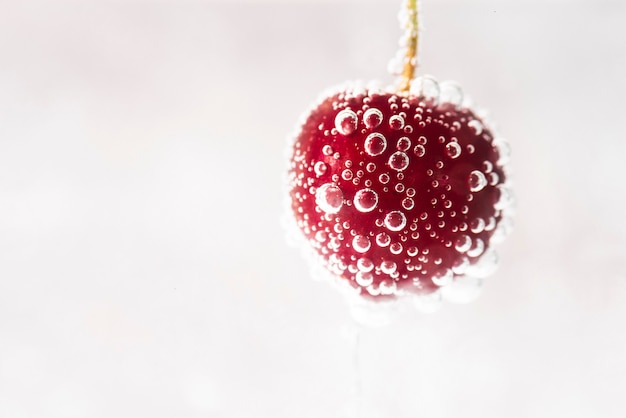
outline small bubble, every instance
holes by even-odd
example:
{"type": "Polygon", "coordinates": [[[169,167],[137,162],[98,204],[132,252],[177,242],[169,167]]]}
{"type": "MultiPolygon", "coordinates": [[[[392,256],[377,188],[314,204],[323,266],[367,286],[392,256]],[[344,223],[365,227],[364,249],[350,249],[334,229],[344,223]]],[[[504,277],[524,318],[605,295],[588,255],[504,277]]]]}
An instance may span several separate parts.
{"type": "Polygon", "coordinates": [[[468,256],[473,257],[477,257],[481,255],[484,251],[485,248],[484,243],[480,238],[476,238],[473,245],[472,246],[467,252],[468,256]]]}
{"type": "Polygon", "coordinates": [[[379,287],[380,293],[383,295],[391,295],[395,293],[397,285],[396,284],[394,280],[390,279],[385,279],[380,282],[379,287]]]}
{"type": "Polygon", "coordinates": [[[371,156],[377,156],[383,153],[387,147],[387,143],[386,139],[382,134],[378,133],[372,133],[366,138],[364,146],[366,152],[371,156]]]}
{"type": "Polygon", "coordinates": [[[324,162],[320,161],[319,161],[314,165],[314,169],[315,173],[318,177],[322,176],[326,173],[328,168],[326,164],[324,162]]]}
{"type": "Polygon", "coordinates": [[[394,130],[400,130],[404,128],[405,122],[404,118],[399,115],[395,115],[390,118],[389,123],[390,128],[394,130]]]}
{"type": "Polygon", "coordinates": [[[414,150],[414,154],[418,157],[422,157],[425,155],[426,151],[424,146],[420,144],[419,144],[415,146],[414,150]]]}
{"type": "Polygon", "coordinates": [[[408,197],[414,197],[416,192],[414,188],[408,188],[406,192],[406,193],[408,197]]]}
{"type": "Polygon", "coordinates": [[[497,173],[496,172],[492,172],[488,174],[489,178],[489,184],[493,186],[495,186],[499,181],[499,177],[497,173]]]}
{"type": "Polygon", "coordinates": [[[446,153],[450,158],[454,159],[460,156],[462,149],[461,151],[461,146],[456,142],[451,142],[446,145],[446,153]]]}
{"type": "Polygon", "coordinates": [[[315,238],[318,242],[322,243],[326,241],[328,237],[327,233],[323,231],[319,231],[315,234],[315,238]]]}
{"type": "Polygon", "coordinates": [[[323,211],[330,214],[338,213],[343,205],[343,193],[340,188],[336,185],[331,183],[326,183],[319,188],[316,192],[316,203],[320,208],[323,211]]]}
{"type": "Polygon", "coordinates": [[[469,127],[474,130],[475,135],[480,135],[483,131],[483,124],[479,121],[475,119],[474,119],[469,122],[468,123],[468,127],[469,127]]]}
{"type": "Polygon", "coordinates": [[[440,273],[437,273],[432,279],[433,283],[441,287],[441,286],[445,286],[449,284],[453,281],[454,276],[452,270],[447,269],[440,273]]]}
{"type": "Polygon", "coordinates": [[[380,267],[382,272],[386,274],[391,274],[395,272],[397,268],[397,266],[395,262],[387,260],[386,260],[382,262],[380,267]]]}
{"type": "Polygon", "coordinates": [[[379,109],[371,108],[364,112],[363,120],[366,127],[370,129],[373,129],[377,127],[382,123],[383,117],[382,113],[379,109]]]}
{"type": "Polygon", "coordinates": [[[371,173],[375,171],[376,170],[376,166],[375,163],[371,162],[367,164],[366,167],[367,172],[371,173]]]}
{"type": "Polygon", "coordinates": [[[475,170],[471,172],[468,180],[471,193],[472,192],[478,192],[484,189],[487,185],[487,180],[482,172],[478,171],[479,170],[475,170]]]}
{"type": "Polygon", "coordinates": [[[486,173],[491,173],[493,170],[493,164],[489,161],[487,160],[483,162],[483,171],[486,173]]]}
{"type": "Polygon", "coordinates": [[[396,192],[401,193],[404,191],[405,187],[402,183],[397,183],[399,184],[396,184],[395,188],[394,188],[396,192]]]}
{"type": "Polygon", "coordinates": [[[472,243],[471,239],[469,236],[465,235],[461,235],[456,241],[455,246],[455,248],[458,252],[463,253],[467,252],[471,247],[472,243]]]}
{"type": "Polygon", "coordinates": [[[384,173],[379,176],[379,180],[381,184],[387,184],[390,180],[390,178],[388,174],[384,173]]]}
{"type": "Polygon", "coordinates": [[[374,266],[374,264],[370,259],[366,258],[360,258],[357,262],[357,266],[358,270],[362,272],[367,273],[373,270],[374,266]]]}
{"type": "Polygon", "coordinates": [[[355,194],[354,201],[354,205],[357,210],[361,212],[366,213],[373,211],[376,207],[378,203],[378,194],[374,191],[370,189],[361,189],[355,194]]]}
{"type": "Polygon", "coordinates": [[[499,195],[498,200],[494,206],[498,210],[502,210],[511,207],[513,204],[513,196],[510,189],[500,184],[497,188],[498,192],[499,190],[499,195]]]}
{"type": "Polygon", "coordinates": [[[390,244],[390,252],[395,255],[397,255],[401,253],[403,249],[403,247],[401,243],[397,242],[390,244]]]}
{"type": "Polygon", "coordinates": [[[369,238],[363,235],[357,235],[353,238],[352,245],[352,246],[354,250],[360,253],[364,253],[368,251],[370,249],[371,245],[369,238]]]}
{"type": "Polygon", "coordinates": [[[330,145],[324,145],[322,149],[323,154],[327,156],[328,156],[332,155],[334,151],[330,145]]]}
{"type": "Polygon", "coordinates": [[[393,169],[397,171],[403,171],[408,167],[409,163],[409,157],[405,153],[398,151],[391,155],[388,162],[389,166],[393,169]]]}
{"type": "Polygon", "coordinates": [[[373,282],[373,277],[372,273],[360,271],[356,273],[355,278],[356,282],[359,286],[366,287],[370,286],[373,282]]]}
{"type": "Polygon", "coordinates": [[[384,221],[385,226],[391,231],[399,231],[403,229],[406,225],[406,218],[404,214],[400,211],[392,211],[387,214],[384,221]]]}
{"type": "Polygon", "coordinates": [[[338,113],[335,119],[335,127],[340,134],[345,135],[349,135],[355,132],[357,128],[358,123],[358,119],[356,113],[350,110],[346,109],[338,113]]]}
{"type": "Polygon", "coordinates": [[[475,218],[477,219],[472,220],[469,225],[471,231],[476,234],[481,232],[484,231],[486,225],[484,219],[480,218],[475,218]]]}
{"type": "Polygon", "coordinates": [[[401,137],[398,141],[396,146],[397,150],[405,152],[406,151],[410,148],[411,144],[410,138],[406,137],[401,137]]]}
{"type": "Polygon", "coordinates": [[[378,246],[383,247],[387,247],[390,243],[391,239],[389,235],[383,232],[380,233],[376,235],[376,242],[378,246]]]}
{"type": "Polygon", "coordinates": [[[353,178],[353,174],[351,170],[347,169],[342,171],[342,178],[347,181],[351,180],[353,178]]]}
{"type": "Polygon", "coordinates": [[[407,250],[407,254],[411,257],[413,257],[417,255],[418,253],[418,248],[416,247],[409,247],[407,250]]]}

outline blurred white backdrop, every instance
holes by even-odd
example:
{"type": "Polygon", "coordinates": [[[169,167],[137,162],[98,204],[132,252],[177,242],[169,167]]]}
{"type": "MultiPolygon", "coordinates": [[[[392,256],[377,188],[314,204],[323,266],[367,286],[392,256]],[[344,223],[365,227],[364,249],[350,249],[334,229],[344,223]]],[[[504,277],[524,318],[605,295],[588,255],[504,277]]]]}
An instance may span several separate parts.
{"type": "MultiPolygon", "coordinates": [[[[284,241],[280,225],[283,147],[301,112],[325,88],[352,78],[390,80],[385,70],[401,35],[396,18],[401,1],[139,1],[0,2],[0,418],[150,417],[355,417],[354,327],[343,299],[329,286],[309,280],[305,262],[284,241]]],[[[501,249],[501,269],[487,284],[483,297],[469,305],[447,307],[433,315],[406,312],[388,327],[361,331],[362,418],[405,417],[622,417],[626,412],[626,333],[626,262],[624,98],[626,94],[626,4],[622,1],[484,1],[424,0],[421,72],[459,81],[480,107],[488,108],[501,133],[512,143],[518,211],[515,232],[501,249]]]]}

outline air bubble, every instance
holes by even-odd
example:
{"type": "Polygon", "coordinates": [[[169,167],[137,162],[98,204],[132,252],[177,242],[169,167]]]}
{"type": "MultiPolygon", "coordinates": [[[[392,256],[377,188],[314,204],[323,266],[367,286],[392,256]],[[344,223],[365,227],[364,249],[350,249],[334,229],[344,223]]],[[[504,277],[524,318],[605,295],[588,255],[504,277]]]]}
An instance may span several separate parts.
{"type": "Polygon", "coordinates": [[[326,213],[333,214],[338,213],[343,205],[343,193],[340,188],[336,185],[332,183],[326,183],[319,188],[316,192],[316,203],[320,208],[320,209],[326,213]]]}
{"type": "Polygon", "coordinates": [[[462,149],[461,151],[461,146],[456,142],[451,142],[447,144],[446,145],[446,153],[450,158],[454,159],[460,156],[462,149]]]}
{"type": "Polygon", "coordinates": [[[403,249],[403,247],[401,243],[397,242],[390,244],[390,252],[395,255],[397,255],[401,253],[403,249]]]}
{"type": "Polygon", "coordinates": [[[484,219],[480,218],[476,218],[470,222],[470,230],[474,233],[476,234],[481,232],[484,231],[486,225],[484,219]]]}
{"type": "Polygon", "coordinates": [[[386,280],[381,281],[379,285],[379,289],[381,294],[384,295],[391,295],[395,293],[396,289],[396,284],[394,280],[388,279],[384,279],[386,280]]]}
{"type": "Polygon", "coordinates": [[[327,166],[324,162],[320,161],[318,161],[314,166],[314,170],[315,174],[319,177],[324,175],[327,171],[328,167],[327,166]]]}
{"type": "Polygon", "coordinates": [[[370,259],[366,258],[360,258],[357,262],[357,266],[358,270],[364,273],[367,273],[373,270],[374,266],[374,264],[370,259]]]}
{"type": "Polygon", "coordinates": [[[406,225],[406,218],[404,214],[400,211],[392,211],[387,214],[384,221],[385,226],[391,231],[395,231],[394,232],[402,230],[406,225]]]}
{"type": "Polygon", "coordinates": [[[365,111],[363,118],[364,123],[367,128],[372,129],[376,128],[381,124],[383,119],[383,115],[380,109],[372,108],[365,111]]]}
{"type": "Polygon", "coordinates": [[[456,241],[455,246],[455,248],[458,252],[463,253],[467,252],[471,247],[472,243],[471,239],[469,236],[465,235],[461,235],[456,241]]]}
{"type": "Polygon", "coordinates": [[[340,134],[345,135],[349,135],[355,132],[357,128],[358,123],[358,119],[356,113],[347,109],[343,110],[336,115],[335,122],[335,127],[340,134]]]}
{"type": "Polygon", "coordinates": [[[391,240],[390,236],[386,233],[382,232],[376,235],[376,242],[378,246],[383,247],[385,247],[389,245],[391,240]]]}
{"type": "Polygon", "coordinates": [[[363,235],[358,235],[354,237],[352,242],[352,246],[354,250],[360,253],[364,253],[368,251],[370,249],[371,245],[369,238],[363,235]]]}
{"type": "Polygon", "coordinates": [[[487,184],[487,180],[482,172],[478,171],[479,170],[475,170],[471,172],[468,180],[471,193],[472,192],[478,192],[484,189],[487,184]]]}
{"type": "Polygon", "coordinates": [[[319,231],[315,234],[315,238],[318,242],[322,243],[326,241],[328,236],[327,237],[327,233],[323,231],[319,231]]]}
{"type": "Polygon", "coordinates": [[[484,251],[485,247],[484,242],[480,238],[476,238],[474,242],[474,245],[472,245],[471,249],[467,252],[468,256],[473,257],[477,257],[481,255],[484,251]]]}
{"type": "Polygon", "coordinates": [[[414,202],[412,198],[406,197],[408,198],[403,199],[402,204],[403,208],[407,210],[410,210],[414,208],[414,202]]]}
{"type": "Polygon", "coordinates": [[[374,191],[370,189],[361,189],[355,194],[354,201],[354,205],[357,210],[361,212],[366,213],[373,211],[376,207],[378,203],[378,194],[374,191]]]}
{"type": "Polygon", "coordinates": [[[482,134],[483,130],[483,124],[479,121],[475,119],[474,119],[469,122],[468,123],[468,127],[472,128],[474,131],[475,135],[479,135],[482,134]]]}
{"type": "Polygon", "coordinates": [[[409,163],[409,159],[407,155],[403,152],[398,151],[391,155],[388,161],[389,166],[393,169],[397,171],[403,171],[408,167],[409,163]]]}
{"type": "Polygon", "coordinates": [[[389,120],[389,125],[391,129],[396,130],[400,130],[404,128],[405,122],[403,117],[399,115],[393,115],[389,120]]]}
{"type": "Polygon", "coordinates": [[[376,169],[376,165],[373,163],[371,162],[366,165],[366,170],[370,173],[374,172],[376,169]]]}
{"type": "Polygon", "coordinates": [[[449,284],[453,281],[454,276],[452,270],[446,269],[445,271],[437,274],[433,277],[432,278],[433,283],[441,287],[441,286],[445,286],[449,284]]]}
{"type": "Polygon", "coordinates": [[[353,178],[353,174],[351,170],[350,170],[347,169],[342,172],[342,178],[347,181],[351,180],[353,178]]]}
{"type": "Polygon", "coordinates": [[[424,146],[420,144],[418,144],[414,149],[414,154],[418,157],[422,157],[425,155],[426,151],[424,146]]]}
{"type": "Polygon", "coordinates": [[[390,178],[388,174],[384,173],[379,176],[379,180],[381,184],[387,184],[390,180],[390,178]]]}
{"type": "Polygon", "coordinates": [[[327,156],[328,156],[332,155],[334,151],[330,145],[324,145],[322,149],[323,154],[327,156]]]}
{"type": "Polygon", "coordinates": [[[396,146],[397,150],[405,152],[406,151],[410,148],[411,144],[410,138],[406,137],[401,137],[398,141],[396,146]]]}
{"type": "Polygon", "coordinates": [[[378,133],[372,133],[366,138],[364,146],[366,152],[371,156],[377,156],[383,153],[387,147],[387,143],[386,139],[382,134],[378,133]]]}
{"type": "Polygon", "coordinates": [[[381,271],[386,274],[391,274],[395,272],[397,268],[397,266],[395,262],[387,260],[386,260],[381,263],[381,271]]]}
{"type": "Polygon", "coordinates": [[[356,273],[355,278],[356,282],[359,286],[366,287],[370,286],[373,282],[373,277],[372,273],[360,271],[356,273]]]}
{"type": "Polygon", "coordinates": [[[508,188],[503,185],[500,185],[496,187],[499,192],[499,196],[498,200],[494,206],[496,210],[500,210],[508,208],[513,205],[513,196],[509,188],[508,188]]]}

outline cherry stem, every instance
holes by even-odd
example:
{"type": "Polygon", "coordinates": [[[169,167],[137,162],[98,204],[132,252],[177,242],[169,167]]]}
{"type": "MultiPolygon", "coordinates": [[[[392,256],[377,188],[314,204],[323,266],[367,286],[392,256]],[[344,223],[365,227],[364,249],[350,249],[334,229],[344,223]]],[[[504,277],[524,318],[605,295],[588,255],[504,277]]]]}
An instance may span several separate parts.
{"type": "Polygon", "coordinates": [[[405,5],[406,17],[405,28],[406,38],[405,40],[406,44],[405,49],[404,64],[399,87],[399,91],[404,94],[410,91],[411,83],[414,78],[417,66],[418,41],[419,33],[419,23],[418,0],[406,0],[405,5]]]}

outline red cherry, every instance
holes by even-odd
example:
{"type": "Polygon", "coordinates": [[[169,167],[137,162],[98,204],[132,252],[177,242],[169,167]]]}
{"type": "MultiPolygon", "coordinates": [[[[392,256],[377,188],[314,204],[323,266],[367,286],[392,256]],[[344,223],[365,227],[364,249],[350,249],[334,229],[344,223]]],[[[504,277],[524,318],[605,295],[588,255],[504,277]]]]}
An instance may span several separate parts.
{"type": "Polygon", "coordinates": [[[495,230],[504,219],[510,202],[506,172],[503,162],[504,153],[484,121],[469,108],[412,95],[362,89],[347,88],[327,96],[307,114],[290,151],[289,185],[290,207],[298,227],[319,262],[339,280],[350,285],[364,297],[385,300],[408,294],[429,294],[469,273],[480,276],[481,257],[491,248],[495,230]]]}

